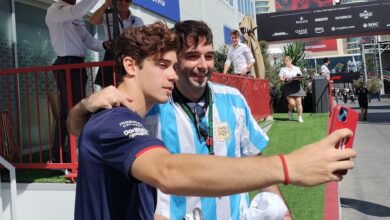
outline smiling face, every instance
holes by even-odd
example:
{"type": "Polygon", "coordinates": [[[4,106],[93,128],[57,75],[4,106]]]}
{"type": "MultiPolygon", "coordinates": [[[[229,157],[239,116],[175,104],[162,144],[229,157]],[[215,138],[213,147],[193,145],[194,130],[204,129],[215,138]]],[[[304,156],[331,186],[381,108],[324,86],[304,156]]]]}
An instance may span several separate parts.
{"type": "Polygon", "coordinates": [[[240,39],[239,35],[231,35],[231,40],[234,47],[236,47],[239,43],[240,39]]]}
{"type": "Polygon", "coordinates": [[[177,68],[177,72],[179,76],[179,79],[176,84],[181,93],[185,96],[190,99],[193,97],[198,98],[202,95],[213,70],[214,66],[214,53],[212,44],[206,44],[206,38],[201,36],[199,39],[199,42],[197,46],[192,38],[187,41],[187,47],[183,48],[179,53],[179,58],[177,68]]]}
{"type": "Polygon", "coordinates": [[[137,73],[138,83],[140,88],[144,95],[145,99],[147,103],[164,103],[168,101],[169,96],[171,96],[174,85],[178,78],[175,69],[177,62],[177,56],[175,51],[169,51],[159,58],[157,57],[150,56],[145,59],[142,64],[142,68],[137,66],[137,73]]]}

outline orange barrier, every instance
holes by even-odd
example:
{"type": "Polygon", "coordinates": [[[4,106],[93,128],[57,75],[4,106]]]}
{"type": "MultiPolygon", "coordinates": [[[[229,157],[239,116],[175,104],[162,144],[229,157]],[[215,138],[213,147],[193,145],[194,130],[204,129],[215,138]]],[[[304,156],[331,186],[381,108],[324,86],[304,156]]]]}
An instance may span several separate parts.
{"type": "Polygon", "coordinates": [[[257,120],[265,118],[271,115],[270,97],[269,84],[269,80],[264,80],[246,77],[228,74],[217,73],[213,73],[211,81],[231,86],[236,88],[243,94],[247,101],[247,102],[251,109],[252,114],[257,120]]]}
{"type": "MultiPolygon", "coordinates": [[[[0,140],[8,140],[0,142],[0,155],[7,157],[16,168],[29,169],[66,169],[70,171],[65,177],[72,179],[76,178],[78,165],[75,137],[66,133],[61,109],[69,109],[74,105],[72,97],[72,85],[75,79],[82,81],[76,87],[86,85],[86,89],[80,88],[82,98],[96,91],[92,81],[94,75],[105,67],[113,67],[115,63],[111,61],[76,64],[0,70],[0,83],[5,84],[0,89],[0,111],[2,118],[0,125],[0,140]],[[66,95],[61,97],[59,86],[61,83],[58,76],[61,72],[66,74],[62,80],[66,81],[66,95]],[[53,149],[54,143],[59,143],[59,161],[53,161],[53,149]],[[55,134],[59,135],[59,140],[64,133],[69,144],[55,141],[55,134]],[[87,82],[82,76],[86,72],[88,76],[87,82]]],[[[245,97],[256,119],[265,118],[271,114],[270,108],[269,81],[237,76],[215,73],[212,77],[212,81],[230,85],[240,90],[245,97]]]]}

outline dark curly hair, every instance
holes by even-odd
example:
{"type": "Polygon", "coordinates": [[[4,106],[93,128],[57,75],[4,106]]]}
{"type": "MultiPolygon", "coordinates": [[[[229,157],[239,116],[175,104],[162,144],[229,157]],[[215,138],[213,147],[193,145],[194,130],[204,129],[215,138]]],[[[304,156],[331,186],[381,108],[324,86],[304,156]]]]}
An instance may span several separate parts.
{"type": "Polygon", "coordinates": [[[187,21],[180,22],[175,24],[174,28],[173,28],[177,35],[180,41],[180,50],[181,50],[192,45],[188,45],[190,39],[193,39],[195,43],[195,46],[198,46],[199,41],[201,37],[205,37],[206,41],[207,46],[208,45],[213,43],[213,36],[211,30],[206,23],[205,23],[201,21],[189,20],[185,20],[187,21]]]}
{"type": "Polygon", "coordinates": [[[162,57],[166,52],[173,51],[178,52],[179,46],[179,41],[175,33],[171,30],[162,22],[157,22],[152,24],[145,26],[136,27],[125,29],[123,33],[120,35],[115,44],[114,51],[116,66],[116,72],[119,83],[123,80],[123,76],[125,76],[126,72],[123,65],[123,57],[128,56],[135,60],[136,64],[142,69],[144,59],[152,55],[154,59],[158,59],[162,57]]]}

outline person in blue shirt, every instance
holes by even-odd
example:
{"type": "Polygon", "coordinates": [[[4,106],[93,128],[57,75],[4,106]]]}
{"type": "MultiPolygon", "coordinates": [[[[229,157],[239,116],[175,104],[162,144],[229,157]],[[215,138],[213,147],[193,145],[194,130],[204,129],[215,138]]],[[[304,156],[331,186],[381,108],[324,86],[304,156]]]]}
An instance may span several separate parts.
{"type": "MultiPolygon", "coordinates": [[[[119,83],[117,90],[110,86],[84,100],[73,108],[67,122],[76,121],[76,126],[85,123],[85,119],[89,112],[95,112],[84,127],[79,138],[79,170],[76,194],[75,219],[153,219],[156,202],[156,187],[163,193],[186,196],[199,196],[218,197],[250,191],[280,183],[310,186],[342,179],[333,171],[353,168],[353,161],[339,161],[356,156],[356,152],[350,148],[339,152],[333,147],[340,139],[351,135],[351,131],[344,129],[336,132],[321,141],[302,148],[285,156],[230,158],[212,155],[179,154],[173,155],[165,148],[165,144],[150,134],[146,128],[143,118],[154,104],[167,102],[171,97],[175,83],[178,79],[175,71],[178,67],[176,52],[180,46],[175,34],[160,22],[147,26],[127,30],[121,35],[115,48],[115,58],[119,83]],[[97,111],[102,105],[109,108],[114,106],[120,107],[97,111]],[[126,101],[129,95],[133,98],[133,102],[126,101]],[[81,117],[84,121],[77,121],[81,117]]],[[[198,77],[198,84],[208,79],[198,77]]],[[[75,125],[69,122],[71,132],[75,125]]]]}

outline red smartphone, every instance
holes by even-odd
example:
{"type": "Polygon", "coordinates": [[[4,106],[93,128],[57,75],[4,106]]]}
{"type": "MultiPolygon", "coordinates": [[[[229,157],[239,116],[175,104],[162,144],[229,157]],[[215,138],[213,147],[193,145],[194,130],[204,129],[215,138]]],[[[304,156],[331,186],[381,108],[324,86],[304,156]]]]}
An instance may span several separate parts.
{"type": "MultiPolygon", "coordinates": [[[[339,129],[346,128],[350,129],[353,133],[353,135],[347,138],[343,138],[340,142],[336,144],[336,148],[341,150],[345,148],[352,148],[355,134],[355,132],[358,120],[358,113],[355,111],[347,107],[337,105],[339,106],[335,106],[332,110],[331,120],[328,133],[330,134],[334,131],[339,129]]],[[[345,175],[347,172],[347,170],[342,170],[337,172],[338,174],[345,175]]]]}

